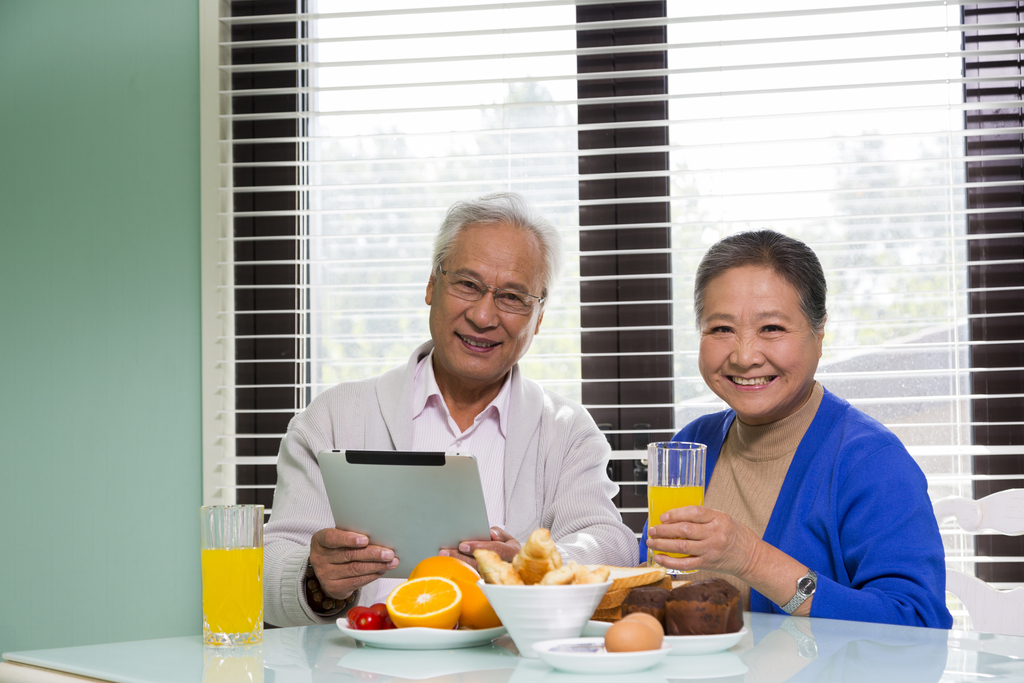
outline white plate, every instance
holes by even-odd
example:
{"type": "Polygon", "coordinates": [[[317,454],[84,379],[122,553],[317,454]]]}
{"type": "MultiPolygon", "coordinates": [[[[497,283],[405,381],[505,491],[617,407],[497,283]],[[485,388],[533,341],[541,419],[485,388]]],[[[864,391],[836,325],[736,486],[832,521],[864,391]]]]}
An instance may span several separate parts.
{"type": "Polygon", "coordinates": [[[408,650],[422,650],[468,648],[486,644],[507,633],[504,627],[476,630],[446,630],[416,627],[384,630],[358,630],[347,627],[347,619],[341,617],[337,622],[338,628],[346,635],[358,641],[377,648],[408,650]]]}
{"type": "Polygon", "coordinates": [[[635,652],[611,653],[604,651],[604,637],[596,638],[571,638],[542,641],[534,643],[532,647],[542,661],[559,670],[579,674],[613,674],[638,672],[652,667],[664,660],[672,649],[665,644],[661,649],[635,652]],[[592,649],[598,651],[563,651],[568,647],[579,648],[583,650],[592,649]]]}
{"type": "MultiPolygon", "coordinates": [[[[664,636],[664,643],[673,647],[671,655],[692,655],[711,654],[727,650],[737,644],[748,631],[745,627],[738,632],[723,634],[700,636],[664,636]]],[[[613,623],[591,620],[584,628],[582,637],[595,637],[602,636],[613,623]]]]}
{"type": "Polygon", "coordinates": [[[737,644],[747,634],[747,630],[744,626],[740,631],[732,633],[711,635],[673,636],[664,636],[664,644],[671,646],[671,655],[700,655],[711,654],[725,651],[737,644]]]}

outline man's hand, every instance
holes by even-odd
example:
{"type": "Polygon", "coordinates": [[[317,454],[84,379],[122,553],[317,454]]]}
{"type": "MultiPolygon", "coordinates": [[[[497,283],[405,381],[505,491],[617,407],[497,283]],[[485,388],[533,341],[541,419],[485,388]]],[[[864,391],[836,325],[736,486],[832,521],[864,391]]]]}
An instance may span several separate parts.
{"type": "Polygon", "coordinates": [[[369,538],[362,534],[334,528],[327,528],[314,533],[310,543],[310,563],[324,592],[338,600],[347,599],[356,590],[378,578],[386,571],[398,567],[399,561],[392,549],[368,544],[369,538]]]}
{"type": "Polygon", "coordinates": [[[441,549],[438,555],[454,557],[465,562],[474,568],[478,569],[473,553],[477,549],[485,549],[495,551],[505,562],[510,562],[520,549],[520,543],[513,537],[499,527],[495,526],[490,528],[491,536],[491,541],[465,541],[460,544],[458,549],[441,549]]]}

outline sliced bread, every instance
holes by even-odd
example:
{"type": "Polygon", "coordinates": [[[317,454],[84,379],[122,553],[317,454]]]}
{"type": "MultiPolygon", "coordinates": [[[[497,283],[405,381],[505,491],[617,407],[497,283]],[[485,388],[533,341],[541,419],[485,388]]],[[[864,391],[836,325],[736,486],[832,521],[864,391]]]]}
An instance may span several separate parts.
{"type": "MultiPolygon", "coordinates": [[[[661,567],[649,567],[645,566],[635,567],[609,567],[610,572],[609,577],[613,582],[607,592],[619,591],[624,589],[647,585],[659,582],[665,579],[667,575],[666,570],[661,567]]],[[[587,565],[588,569],[592,570],[600,565],[587,565]]]]}
{"type": "Polygon", "coordinates": [[[619,590],[609,590],[602,599],[597,608],[598,611],[618,607],[625,599],[633,588],[626,588],[619,590]]]}

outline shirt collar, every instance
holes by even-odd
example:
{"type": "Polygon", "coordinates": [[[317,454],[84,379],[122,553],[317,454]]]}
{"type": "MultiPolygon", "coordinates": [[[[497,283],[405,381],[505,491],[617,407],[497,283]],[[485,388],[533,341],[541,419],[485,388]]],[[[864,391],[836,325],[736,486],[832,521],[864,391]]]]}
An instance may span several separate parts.
{"type": "MultiPolygon", "coordinates": [[[[419,361],[415,370],[413,386],[413,419],[417,418],[425,409],[432,396],[436,398],[437,404],[442,407],[446,416],[451,416],[436,381],[432,365],[433,349],[429,354],[419,361]]],[[[474,423],[478,422],[489,414],[492,410],[497,412],[499,428],[503,437],[507,437],[507,424],[511,392],[510,385],[510,378],[516,367],[513,367],[496,396],[475,419],[474,423]]]]}

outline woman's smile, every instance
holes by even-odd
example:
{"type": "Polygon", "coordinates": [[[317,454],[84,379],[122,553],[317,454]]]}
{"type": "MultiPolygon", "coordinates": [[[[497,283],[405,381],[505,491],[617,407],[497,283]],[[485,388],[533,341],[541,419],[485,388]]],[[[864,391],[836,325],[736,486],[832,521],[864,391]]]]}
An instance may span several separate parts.
{"type": "Polygon", "coordinates": [[[768,384],[775,379],[775,375],[770,377],[760,377],[747,379],[742,377],[732,377],[731,379],[735,384],[743,386],[763,386],[768,384]]]}

